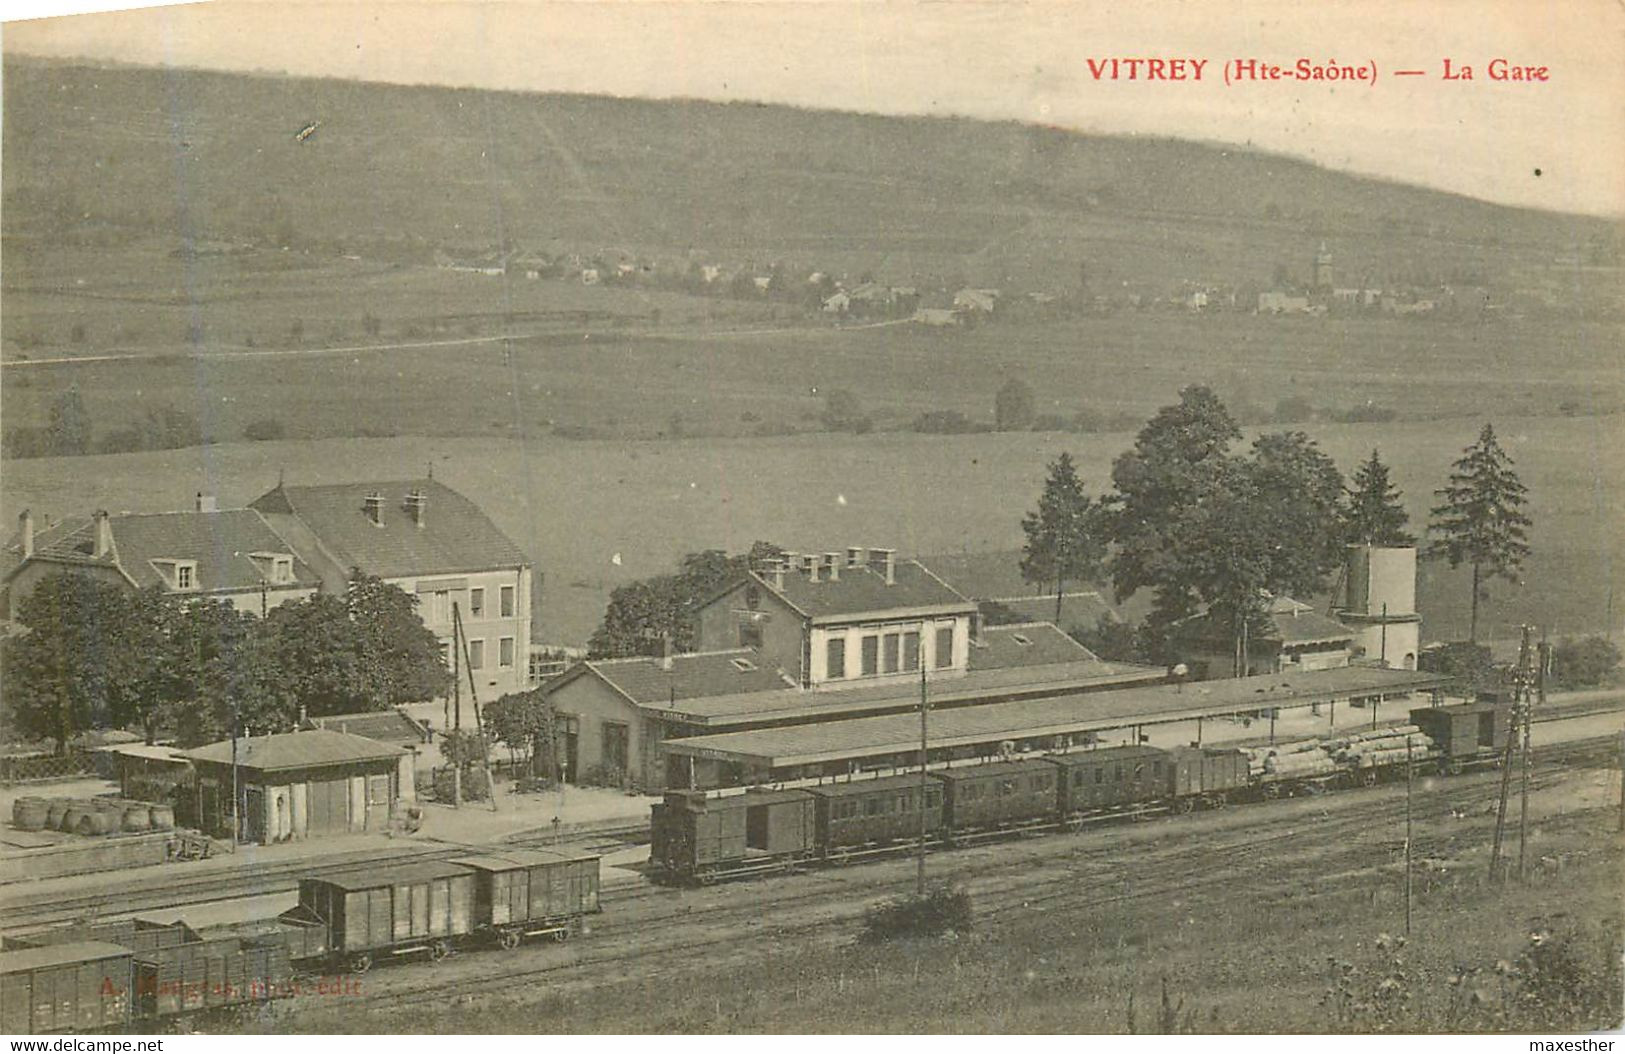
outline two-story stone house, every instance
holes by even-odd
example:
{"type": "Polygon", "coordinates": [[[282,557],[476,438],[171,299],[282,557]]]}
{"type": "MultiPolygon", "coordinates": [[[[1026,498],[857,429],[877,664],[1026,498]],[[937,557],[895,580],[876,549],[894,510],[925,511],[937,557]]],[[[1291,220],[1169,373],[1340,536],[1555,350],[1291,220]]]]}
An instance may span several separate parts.
{"type": "Polygon", "coordinates": [[[532,566],[529,557],[466,497],[432,478],[303,486],[280,485],[250,503],[319,575],[326,590],[342,592],[352,570],[358,568],[417,597],[419,616],[440,640],[450,666],[455,612],[460,615],[468,647],[467,661],[482,699],[528,689],[527,662],[531,631],[532,566]]]}

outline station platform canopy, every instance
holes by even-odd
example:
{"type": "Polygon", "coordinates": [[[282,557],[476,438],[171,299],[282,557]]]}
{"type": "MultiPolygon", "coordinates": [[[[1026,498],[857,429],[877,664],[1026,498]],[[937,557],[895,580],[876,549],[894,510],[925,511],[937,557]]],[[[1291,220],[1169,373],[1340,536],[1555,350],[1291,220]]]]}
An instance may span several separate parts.
{"type": "MultiPolygon", "coordinates": [[[[1451,680],[1444,675],[1360,666],[1291,672],[937,710],[930,712],[927,743],[930,750],[1077,734],[1342,701],[1372,699],[1438,689],[1451,680]]],[[[758,729],[666,740],[661,747],[667,754],[738,763],[772,769],[917,752],[920,744],[920,720],[915,712],[758,729]]]]}

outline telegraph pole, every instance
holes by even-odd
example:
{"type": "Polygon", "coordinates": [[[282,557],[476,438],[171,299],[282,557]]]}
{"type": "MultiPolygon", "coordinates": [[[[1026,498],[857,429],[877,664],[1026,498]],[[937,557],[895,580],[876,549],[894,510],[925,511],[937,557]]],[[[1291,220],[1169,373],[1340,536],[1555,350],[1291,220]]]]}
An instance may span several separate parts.
{"type": "MultiPolygon", "coordinates": [[[[457,618],[457,609],[454,603],[453,609],[454,623],[453,627],[454,633],[451,650],[452,654],[453,691],[452,699],[453,713],[453,744],[458,742],[460,730],[460,680],[461,674],[459,630],[460,624],[457,618]]],[[[451,758],[453,804],[454,808],[461,808],[461,767],[454,747],[451,758]]]]}
{"type": "Polygon", "coordinates": [[[1412,736],[1406,735],[1406,783],[1404,861],[1405,869],[1405,931],[1408,937],[1411,933],[1412,921],[1413,883],[1413,863],[1412,805],[1414,774],[1414,767],[1412,757],[1412,736]]]}
{"type": "Polygon", "coordinates": [[[1532,700],[1527,700],[1522,710],[1521,745],[1520,829],[1519,834],[1519,881],[1527,880],[1526,857],[1528,830],[1528,813],[1532,758],[1532,712],[1534,704],[1545,704],[1545,690],[1547,669],[1551,650],[1543,629],[1542,640],[1538,646],[1535,679],[1536,697],[1532,700]]]}
{"type": "Polygon", "coordinates": [[[1521,737],[1523,712],[1527,705],[1527,698],[1532,677],[1531,658],[1531,627],[1524,625],[1522,631],[1519,661],[1513,676],[1513,711],[1502,761],[1502,772],[1489,873],[1492,882],[1500,877],[1500,864],[1506,824],[1514,749],[1521,737]]]}
{"type": "MultiPolygon", "coordinates": [[[[926,801],[929,779],[927,771],[928,747],[928,706],[926,665],[923,647],[917,650],[920,666],[920,755],[919,770],[920,774],[919,831],[916,892],[919,897],[924,898],[926,890],[926,861],[927,817],[926,801]]],[[[922,626],[921,640],[923,645],[925,627],[922,626]]]]}

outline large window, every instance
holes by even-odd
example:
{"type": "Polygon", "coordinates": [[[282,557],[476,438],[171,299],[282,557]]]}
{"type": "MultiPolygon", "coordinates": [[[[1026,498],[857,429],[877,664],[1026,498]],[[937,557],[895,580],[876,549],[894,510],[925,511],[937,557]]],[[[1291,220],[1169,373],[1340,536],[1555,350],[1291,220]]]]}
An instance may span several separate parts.
{"type": "Polygon", "coordinates": [[[484,618],[485,608],[485,588],[475,587],[470,589],[469,612],[472,618],[484,618]]]}
{"type": "Polygon", "coordinates": [[[826,678],[831,679],[842,679],[846,677],[846,642],[844,638],[833,638],[828,640],[827,648],[826,678]]]}
{"type": "Polygon", "coordinates": [[[507,618],[515,617],[515,586],[504,585],[500,587],[500,617],[507,618]]]}
{"type": "Polygon", "coordinates": [[[484,668],[485,658],[484,652],[485,646],[485,639],[476,638],[467,640],[468,654],[468,665],[471,670],[479,670],[484,668]]]}
{"type": "Polygon", "coordinates": [[[910,671],[918,670],[919,664],[920,636],[918,632],[908,631],[902,635],[902,669],[910,671]]]}
{"type": "Polygon", "coordinates": [[[502,637],[499,641],[499,668],[513,668],[515,659],[515,637],[502,637]]]}
{"type": "Polygon", "coordinates": [[[884,636],[883,659],[883,672],[888,673],[896,673],[899,667],[900,633],[889,633],[884,636]]]}
{"type": "Polygon", "coordinates": [[[872,676],[878,674],[879,641],[878,637],[870,635],[862,638],[861,649],[861,674],[865,676],[872,676]]]}
{"type": "Polygon", "coordinates": [[[939,669],[951,667],[954,663],[953,658],[954,631],[952,626],[941,626],[936,629],[935,660],[935,666],[939,669]]]}

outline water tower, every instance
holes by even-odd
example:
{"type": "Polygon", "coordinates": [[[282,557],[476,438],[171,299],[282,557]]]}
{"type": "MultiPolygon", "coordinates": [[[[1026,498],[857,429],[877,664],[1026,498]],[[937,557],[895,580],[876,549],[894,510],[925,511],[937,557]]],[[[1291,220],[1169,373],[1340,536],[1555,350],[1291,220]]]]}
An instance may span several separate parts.
{"type": "Polygon", "coordinates": [[[1357,544],[1347,548],[1346,592],[1337,614],[1339,620],[1355,631],[1354,649],[1368,662],[1376,662],[1394,669],[1415,669],[1419,649],[1420,617],[1415,610],[1416,572],[1416,551],[1414,547],[1380,547],[1357,544]]]}

